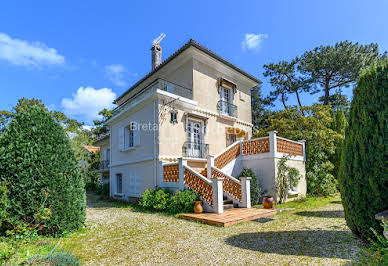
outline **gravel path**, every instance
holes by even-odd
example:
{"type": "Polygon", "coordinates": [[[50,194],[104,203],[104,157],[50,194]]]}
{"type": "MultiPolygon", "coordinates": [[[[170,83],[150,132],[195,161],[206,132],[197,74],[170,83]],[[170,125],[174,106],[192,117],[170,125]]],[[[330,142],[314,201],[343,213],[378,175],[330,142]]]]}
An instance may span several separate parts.
{"type": "Polygon", "coordinates": [[[315,265],[334,265],[346,263],[356,259],[360,249],[361,243],[355,239],[347,227],[343,216],[342,205],[337,201],[329,201],[320,208],[299,208],[282,212],[270,217],[225,228],[217,227],[179,219],[168,215],[137,212],[130,207],[125,208],[117,204],[107,202],[97,201],[95,195],[89,195],[87,214],[87,223],[88,227],[84,232],[74,234],[65,240],[62,249],[69,250],[79,257],[85,265],[164,264],[196,265],[211,264],[249,264],[261,265],[265,264],[274,265],[304,264],[315,265]]]}

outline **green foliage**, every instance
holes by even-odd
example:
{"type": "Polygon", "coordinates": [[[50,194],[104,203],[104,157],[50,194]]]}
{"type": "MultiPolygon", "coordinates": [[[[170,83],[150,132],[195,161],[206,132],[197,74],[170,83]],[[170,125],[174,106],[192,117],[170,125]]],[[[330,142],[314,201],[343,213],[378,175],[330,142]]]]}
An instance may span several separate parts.
{"type": "Polygon", "coordinates": [[[7,182],[8,186],[9,203],[7,222],[11,224],[19,223],[38,224],[36,213],[42,213],[42,208],[49,207],[52,213],[49,219],[40,220],[39,230],[43,233],[55,234],[77,229],[84,225],[86,203],[84,185],[78,163],[70,146],[69,139],[65,134],[62,127],[57,123],[46,109],[40,105],[30,105],[17,112],[4,133],[0,135],[0,173],[1,171],[0,181],[7,182]],[[41,205],[43,201],[45,206],[41,205]]]}
{"type": "Polygon", "coordinates": [[[300,71],[305,75],[312,85],[310,92],[315,93],[323,91],[323,103],[327,106],[330,102],[330,91],[336,89],[349,86],[355,83],[358,77],[360,70],[368,66],[373,62],[380,57],[377,44],[361,45],[357,43],[353,43],[348,41],[344,41],[335,44],[334,46],[320,46],[310,51],[305,52],[301,57],[300,71]]]}
{"type": "Polygon", "coordinates": [[[256,86],[251,89],[251,104],[252,120],[253,126],[257,129],[269,126],[268,125],[266,121],[269,116],[273,114],[273,112],[267,109],[267,107],[272,105],[272,100],[268,98],[263,98],[262,94],[261,93],[261,88],[260,86],[256,86]]]}
{"type": "Polygon", "coordinates": [[[109,183],[105,184],[103,184],[99,186],[98,185],[97,194],[103,197],[108,197],[109,195],[109,183]]]}
{"type": "Polygon", "coordinates": [[[23,265],[45,265],[62,266],[66,265],[67,266],[77,266],[81,265],[78,259],[72,255],[68,253],[56,253],[56,254],[44,256],[39,255],[33,256],[26,260],[21,263],[23,265]]]}
{"type": "Polygon", "coordinates": [[[246,168],[245,167],[239,175],[238,178],[243,177],[251,177],[250,184],[251,201],[251,205],[255,205],[259,203],[260,198],[261,194],[261,190],[258,179],[255,173],[252,169],[246,168]]]}
{"type": "Polygon", "coordinates": [[[200,199],[199,195],[196,193],[190,190],[185,190],[183,191],[177,190],[170,199],[167,210],[170,213],[180,213],[185,212],[183,213],[193,212],[194,205],[194,201],[199,201],[200,199]]]}
{"type": "Polygon", "coordinates": [[[349,125],[346,131],[346,135],[339,178],[340,184],[340,190],[345,213],[345,218],[349,227],[353,232],[364,240],[372,239],[375,237],[369,229],[372,228],[381,234],[381,228],[378,223],[374,218],[375,214],[388,209],[388,167],[387,163],[388,153],[387,141],[388,123],[388,61],[384,61],[372,66],[367,70],[362,73],[354,90],[352,102],[349,117],[349,125]]]}
{"type": "Polygon", "coordinates": [[[103,136],[109,133],[109,128],[105,125],[105,121],[106,121],[111,118],[112,118],[113,114],[112,115],[112,110],[109,110],[105,108],[98,113],[102,117],[102,119],[93,121],[95,126],[92,131],[96,138],[98,139],[103,136]]]}
{"type": "Polygon", "coordinates": [[[334,177],[338,179],[339,172],[341,160],[342,152],[344,144],[345,132],[347,125],[347,121],[343,110],[342,109],[335,111],[335,116],[333,122],[333,130],[337,132],[341,137],[337,138],[335,144],[335,152],[333,156],[332,154],[330,161],[334,164],[333,175],[334,177]]]}
{"type": "MultiPolygon", "coordinates": [[[[371,228],[376,240],[371,239],[372,246],[371,249],[375,254],[375,258],[380,265],[388,265],[388,239],[384,236],[380,234],[375,230],[371,228]]],[[[381,226],[387,233],[388,231],[388,221],[383,221],[381,226]]]]}
{"type": "Polygon", "coordinates": [[[270,94],[269,98],[273,101],[277,99],[280,96],[282,102],[285,109],[289,108],[286,103],[289,94],[295,94],[298,102],[299,107],[302,107],[301,101],[299,93],[308,90],[309,86],[308,82],[304,76],[299,74],[297,70],[299,63],[299,58],[296,58],[290,62],[282,61],[276,64],[273,63],[263,66],[265,70],[264,75],[266,77],[270,76],[270,82],[274,89],[270,94]]]}
{"type": "Polygon", "coordinates": [[[315,104],[312,106],[305,106],[300,108],[305,112],[305,117],[296,107],[286,110],[277,112],[269,118],[269,128],[261,129],[254,133],[254,137],[261,137],[268,136],[268,132],[274,130],[278,131],[279,136],[294,140],[306,140],[306,169],[307,191],[310,195],[321,195],[326,196],[336,192],[336,180],[331,172],[334,166],[329,160],[330,156],[334,154],[336,139],[341,137],[338,133],[331,129],[333,121],[332,110],[329,106],[315,104]]]}
{"type": "Polygon", "coordinates": [[[0,228],[2,228],[2,225],[5,220],[6,222],[7,214],[7,209],[9,208],[8,195],[8,190],[6,184],[6,182],[2,181],[0,181],[0,228]]]}
{"type": "Polygon", "coordinates": [[[289,156],[285,156],[278,161],[277,168],[276,186],[275,189],[276,190],[278,199],[279,199],[279,203],[284,203],[287,199],[289,190],[296,187],[298,183],[300,178],[300,174],[298,170],[295,168],[291,167],[287,165],[287,161],[289,158],[289,156]]]}
{"type": "Polygon", "coordinates": [[[163,190],[159,188],[152,189],[147,189],[142,195],[141,200],[138,205],[145,209],[159,211],[163,211],[171,213],[192,212],[194,205],[194,201],[199,200],[198,194],[190,190],[179,191],[178,189],[174,194],[169,190],[163,190]]]}

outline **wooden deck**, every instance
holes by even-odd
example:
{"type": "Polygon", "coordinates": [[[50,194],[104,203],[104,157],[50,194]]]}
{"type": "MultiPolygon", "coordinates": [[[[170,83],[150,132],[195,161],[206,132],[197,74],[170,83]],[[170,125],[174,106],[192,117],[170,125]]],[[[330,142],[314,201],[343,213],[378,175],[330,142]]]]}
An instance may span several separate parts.
{"type": "Polygon", "coordinates": [[[223,214],[207,213],[196,214],[194,213],[188,213],[179,215],[179,218],[190,220],[200,221],[200,222],[213,225],[227,227],[225,226],[230,226],[238,223],[245,222],[257,219],[264,217],[270,216],[276,213],[276,210],[272,209],[244,208],[233,208],[235,209],[225,210],[223,214]]]}

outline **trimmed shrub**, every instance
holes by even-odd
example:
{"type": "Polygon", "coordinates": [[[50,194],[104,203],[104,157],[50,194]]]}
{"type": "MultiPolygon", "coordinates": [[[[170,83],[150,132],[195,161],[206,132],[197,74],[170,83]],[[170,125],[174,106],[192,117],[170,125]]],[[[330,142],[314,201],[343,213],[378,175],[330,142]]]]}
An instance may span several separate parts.
{"type": "Polygon", "coordinates": [[[239,174],[238,178],[243,177],[251,177],[250,183],[251,201],[251,205],[255,205],[259,203],[260,198],[261,194],[261,189],[259,185],[259,182],[253,170],[248,168],[244,168],[240,174],[239,174]]]}
{"type": "Polygon", "coordinates": [[[170,213],[191,212],[193,211],[194,201],[201,199],[198,194],[190,190],[185,190],[183,191],[177,190],[174,194],[168,189],[163,190],[159,188],[155,188],[153,189],[147,189],[142,195],[139,205],[143,208],[148,210],[161,211],[165,211],[170,213]]]}
{"type": "Polygon", "coordinates": [[[0,181],[6,181],[9,199],[9,205],[7,209],[7,222],[11,224],[24,223],[33,225],[37,223],[36,214],[44,211],[50,213],[50,219],[44,219],[39,225],[40,232],[55,234],[75,230],[84,225],[86,204],[85,192],[83,179],[76,159],[68,138],[59,124],[55,122],[52,116],[44,107],[37,105],[32,105],[15,114],[14,118],[7,127],[6,131],[0,135],[0,181]]]}
{"type": "Polygon", "coordinates": [[[7,191],[7,187],[5,182],[4,181],[0,181],[0,230],[1,232],[2,224],[5,220],[6,222],[8,204],[7,191]]]}
{"type": "Polygon", "coordinates": [[[371,227],[380,234],[382,230],[375,218],[375,214],[388,209],[388,166],[387,162],[388,154],[387,140],[388,124],[388,62],[384,61],[372,66],[361,74],[356,87],[355,86],[349,117],[349,125],[347,129],[340,171],[340,190],[345,213],[345,218],[350,229],[358,236],[365,240],[374,239],[374,235],[370,229],[371,227]]]}
{"type": "Polygon", "coordinates": [[[170,199],[170,200],[167,211],[170,213],[172,213],[193,212],[194,205],[194,201],[199,201],[200,199],[200,195],[190,190],[186,190],[182,191],[179,190],[175,192],[175,193],[170,199]]]}

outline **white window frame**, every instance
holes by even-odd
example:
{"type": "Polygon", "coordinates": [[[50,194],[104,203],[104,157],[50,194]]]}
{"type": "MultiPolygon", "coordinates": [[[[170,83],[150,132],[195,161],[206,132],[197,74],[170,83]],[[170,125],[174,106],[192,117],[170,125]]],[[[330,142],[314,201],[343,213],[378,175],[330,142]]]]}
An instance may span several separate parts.
{"type": "Polygon", "coordinates": [[[125,149],[133,148],[135,145],[135,134],[133,126],[133,125],[132,121],[129,125],[124,128],[124,145],[125,149]]]}

